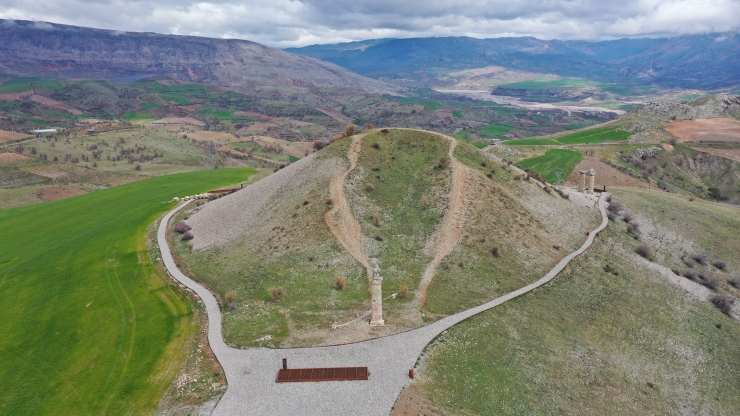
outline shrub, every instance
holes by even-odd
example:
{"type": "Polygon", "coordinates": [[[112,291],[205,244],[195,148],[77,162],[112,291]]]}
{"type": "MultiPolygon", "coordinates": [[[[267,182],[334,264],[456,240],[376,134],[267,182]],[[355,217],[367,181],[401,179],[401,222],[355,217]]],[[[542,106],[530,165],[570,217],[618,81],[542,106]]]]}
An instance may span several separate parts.
{"type": "Polygon", "coordinates": [[[696,262],[693,259],[689,258],[685,258],[683,261],[686,266],[690,268],[694,268],[696,266],[696,262]]]}
{"type": "Polygon", "coordinates": [[[725,261],[721,260],[717,260],[713,262],[714,267],[715,267],[720,270],[724,270],[727,268],[727,264],[725,261]]]}
{"type": "Polygon", "coordinates": [[[332,198],[326,198],[325,203],[329,206],[333,206],[334,202],[332,198]]]}
{"type": "Polygon", "coordinates": [[[399,296],[402,298],[406,298],[408,295],[409,291],[409,287],[406,285],[402,285],[399,289],[399,296]]]}
{"type": "Polygon", "coordinates": [[[185,231],[187,232],[183,233],[181,238],[183,241],[187,241],[193,239],[194,237],[194,235],[189,231],[185,231]]]}
{"type": "Polygon", "coordinates": [[[376,234],[374,237],[375,240],[378,241],[384,241],[383,237],[379,234],[376,234]]]}
{"type": "Polygon", "coordinates": [[[692,258],[698,263],[702,265],[706,265],[707,263],[707,256],[703,254],[699,253],[692,255],[692,258]]]}
{"type": "Polygon", "coordinates": [[[731,285],[736,288],[740,288],[740,277],[736,276],[732,276],[728,278],[728,283],[731,285]]]}
{"type": "Polygon", "coordinates": [[[365,126],[367,130],[371,130],[374,129],[374,125],[373,124],[368,122],[365,126]]]}
{"type": "Polygon", "coordinates": [[[491,251],[494,257],[499,258],[500,256],[500,249],[497,247],[493,247],[491,251]]]}
{"type": "Polygon", "coordinates": [[[384,129],[381,130],[381,134],[382,133],[386,134],[389,133],[389,130],[384,128],[384,129]]]}
{"type": "Polygon", "coordinates": [[[226,292],[225,297],[226,301],[230,309],[233,310],[235,309],[235,304],[236,294],[233,290],[226,292]]]}
{"type": "Polygon", "coordinates": [[[458,263],[458,265],[460,268],[464,268],[465,266],[464,261],[463,263],[462,261],[458,263]]]}
{"type": "Polygon", "coordinates": [[[731,296],[725,294],[717,293],[712,295],[710,299],[711,303],[727,315],[729,315],[732,309],[733,304],[735,299],[731,296]]]}
{"type": "Polygon", "coordinates": [[[423,207],[426,208],[428,206],[429,200],[428,196],[423,194],[421,202],[423,207]]]}
{"type": "Polygon", "coordinates": [[[700,273],[700,283],[708,288],[712,290],[716,290],[719,286],[720,282],[720,279],[714,276],[708,274],[702,273],[700,273]]]}
{"type": "Polygon", "coordinates": [[[175,231],[180,234],[182,234],[192,229],[188,224],[182,221],[179,221],[175,226],[175,231]]]}
{"type": "Polygon", "coordinates": [[[268,291],[273,302],[275,302],[279,301],[284,297],[285,293],[285,291],[283,287],[269,287],[268,291]]]}
{"type": "Polygon", "coordinates": [[[635,223],[628,223],[627,226],[627,233],[631,235],[636,239],[639,239],[640,235],[639,226],[639,224],[635,223]]]}
{"type": "Polygon", "coordinates": [[[493,177],[493,174],[492,173],[488,173],[486,176],[490,179],[494,178],[493,177]]]}
{"type": "Polygon", "coordinates": [[[323,141],[321,140],[315,140],[312,145],[313,149],[317,150],[321,150],[325,145],[323,141]]]}
{"type": "Polygon", "coordinates": [[[634,216],[629,212],[625,212],[622,216],[622,220],[627,223],[632,223],[634,220],[634,216]]]}
{"type": "Polygon", "coordinates": [[[380,227],[381,225],[380,217],[378,215],[374,215],[373,218],[373,222],[376,227],[380,227]]]}
{"type": "MultiPolygon", "coordinates": [[[[376,142],[372,144],[372,148],[377,149],[375,150],[380,150],[381,148],[381,146],[379,142],[376,142]]],[[[387,132],[387,131],[388,130],[384,131],[387,132]]]]}
{"type": "Polygon", "coordinates": [[[683,276],[691,280],[695,280],[694,281],[698,280],[698,277],[699,275],[698,271],[692,268],[693,269],[686,269],[688,270],[684,271],[683,276]]]}
{"type": "Polygon", "coordinates": [[[365,186],[365,189],[370,192],[375,190],[375,186],[371,183],[367,183],[365,186]]]}
{"type": "Polygon", "coordinates": [[[439,159],[438,166],[441,169],[443,169],[450,165],[450,159],[446,156],[444,156],[439,159]]]}
{"type": "Polygon", "coordinates": [[[652,251],[647,245],[643,244],[639,246],[638,246],[636,250],[637,254],[645,258],[649,258],[652,254],[652,251]]]}
{"type": "Polygon", "coordinates": [[[135,168],[136,171],[140,171],[141,169],[141,168],[140,164],[137,164],[135,168]]]}
{"type": "Polygon", "coordinates": [[[336,279],[335,284],[336,290],[343,290],[345,287],[346,283],[346,279],[340,276],[337,276],[336,279]]]}

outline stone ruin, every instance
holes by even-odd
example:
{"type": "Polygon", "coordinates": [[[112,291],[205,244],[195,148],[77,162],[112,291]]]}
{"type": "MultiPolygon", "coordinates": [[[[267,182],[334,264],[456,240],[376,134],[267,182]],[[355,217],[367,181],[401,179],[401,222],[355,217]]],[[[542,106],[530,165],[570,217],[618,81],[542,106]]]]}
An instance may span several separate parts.
{"type": "Polygon", "coordinates": [[[579,171],[581,175],[581,182],[580,191],[587,194],[594,195],[594,190],[595,172],[593,168],[588,170],[583,170],[579,171]],[[588,177],[588,188],[587,185],[587,175],[588,177]]]}

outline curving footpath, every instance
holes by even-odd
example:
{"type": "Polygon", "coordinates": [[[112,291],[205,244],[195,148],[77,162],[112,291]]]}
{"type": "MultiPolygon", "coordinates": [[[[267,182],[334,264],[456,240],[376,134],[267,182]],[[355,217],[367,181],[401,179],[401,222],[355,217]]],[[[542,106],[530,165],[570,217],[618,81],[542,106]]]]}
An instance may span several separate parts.
{"type": "Polygon", "coordinates": [[[226,392],[214,410],[212,415],[390,415],[390,413],[400,391],[410,382],[407,373],[414,365],[427,344],[448,328],[474,315],[492,308],[531,291],[550,281],[567,266],[569,262],[590,247],[597,233],[604,229],[608,222],[605,207],[606,194],[602,193],[598,203],[602,218],[602,224],[590,233],[586,241],[579,249],[565,257],[546,275],[538,281],[472,309],[445,318],[424,327],[394,335],[352,344],[324,347],[289,349],[276,349],[258,348],[243,350],[230,347],[224,343],[221,331],[221,314],[218,303],[212,293],[180,272],[173,259],[166,241],[167,225],[172,216],[188,203],[181,204],[162,218],[157,235],[165,267],[174,278],[197,293],[204,302],[208,315],[208,337],[211,348],[224,369],[228,384],[226,392]],[[287,358],[290,368],[312,367],[368,366],[370,374],[369,380],[303,383],[275,383],[282,358],[287,358]]]}

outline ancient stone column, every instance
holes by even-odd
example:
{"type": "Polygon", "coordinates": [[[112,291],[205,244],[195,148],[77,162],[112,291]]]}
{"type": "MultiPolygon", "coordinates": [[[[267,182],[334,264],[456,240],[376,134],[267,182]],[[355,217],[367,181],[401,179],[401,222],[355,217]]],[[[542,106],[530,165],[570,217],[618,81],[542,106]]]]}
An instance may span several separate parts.
{"type": "Polygon", "coordinates": [[[590,169],[588,174],[589,178],[589,181],[588,194],[594,195],[594,192],[595,173],[594,169],[590,169]]]}
{"type": "Polygon", "coordinates": [[[371,290],[372,294],[371,299],[371,317],[370,326],[383,326],[384,324],[382,305],[382,290],[381,286],[382,280],[380,276],[380,271],[378,267],[375,267],[373,271],[373,277],[371,283],[371,290]]]}
{"type": "Polygon", "coordinates": [[[580,170],[582,171],[579,171],[581,175],[581,181],[580,192],[586,193],[586,171],[584,170],[580,170]]]}

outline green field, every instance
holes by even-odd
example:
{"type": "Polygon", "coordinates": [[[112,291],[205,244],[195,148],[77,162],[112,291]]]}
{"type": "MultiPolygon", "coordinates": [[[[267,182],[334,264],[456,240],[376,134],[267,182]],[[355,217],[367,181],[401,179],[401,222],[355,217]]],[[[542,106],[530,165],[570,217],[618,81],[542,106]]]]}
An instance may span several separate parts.
{"type": "Polygon", "coordinates": [[[160,106],[160,105],[155,102],[149,101],[150,102],[146,102],[140,105],[140,109],[144,110],[148,110],[156,108],[160,106]]]}
{"type": "Polygon", "coordinates": [[[237,116],[234,115],[234,111],[223,109],[219,109],[207,107],[196,111],[196,114],[210,116],[217,118],[219,120],[232,120],[249,121],[253,121],[256,119],[253,117],[237,116]]]}
{"type": "Polygon", "coordinates": [[[192,312],[178,290],[165,282],[149,258],[145,235],[150,223],[175,204],[166,202],[173,198],[243,181],[256,171],[252,169],[220,169],[154,178],[59,201],[0,211],[0,228],[4,231],[0,249],[0,342],[0,414],[153,414],[162,395],[178,372],[192,312]]]}
{"type": "Polygon", "coordinates": [[[484,128],[480,134],[480,136],[490,138],[497,138],[510,132],[512,127],[503,126],[494,124],[490,124],[484,128]]]}
{"type": "Polygon", "coordinates": [[[563,144],[579,144],[598,143],[606,141],[616,141],[627,140],[632,134],[614,126],[607,126],[603,127],[590,129],[579,132],[557,137],[552,139],[563,144]]]}
{"type": "Polygon", "coordinates": [[[512,83],[500,85],[503,88],[539,90],[565,88],[572,88],[593,87],[601,85],[599,82],[591,81],[583,79],[568,78],[557,80],[549,80],[543,77],[538,78],[538,79],[512,83]]]}
{"type": "Polygon", "coordinates": [[[510,140],[503,142],[507,145],[559,145],[559,143],[549,139],[517,139],[515,140],[510,140]]]}
{"type": "Polygon", "coordinates": [[[33,78],[15,78],[17,79],[12,79],[0,85],[0,94],[17,93],[33,90],[33,88],[50,91],[57,91],[64,88],[64,84],[58,82],[33,78]]]}
{"type": "Polygon", "coordinates": [[[152,115],[147,113],[135,112],[128,112],[121,117],[122,119],[130,122],[136,124],[143,124],[157,119],[152,115]]]}
{"type": "Polygon", "coordinates": [[[563,149],[551,149],[546,151],[545,155],[523,160],[517,164],[520,168],[538,173],[548,182],[552,184],[558,184],[566,180],[568,176],[575,166],[579,163],[583,156],[580,152],[563,149]]]}
{"type": "Polygon", "coordinates": [[[461,119],[465,118],[465,117],[462,111],[457,110],[453,110],[452,113],[453,116],[457,118],[461,118],[461,119]]]}

